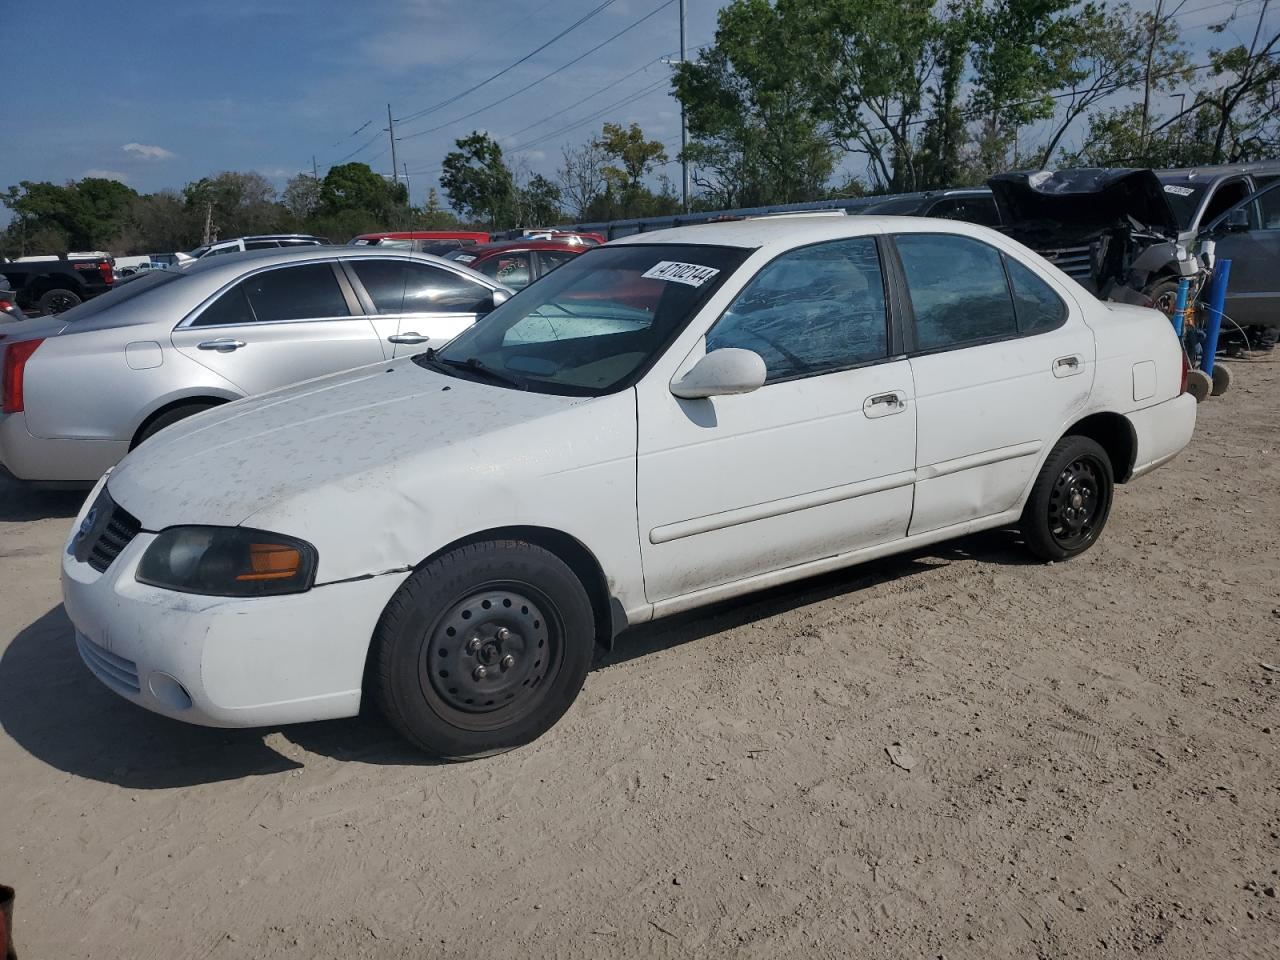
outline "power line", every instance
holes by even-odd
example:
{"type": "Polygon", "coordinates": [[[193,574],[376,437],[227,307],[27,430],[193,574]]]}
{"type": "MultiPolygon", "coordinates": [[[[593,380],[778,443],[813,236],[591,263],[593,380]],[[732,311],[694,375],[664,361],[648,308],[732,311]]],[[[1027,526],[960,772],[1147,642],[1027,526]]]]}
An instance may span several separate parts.
{"type": "Polygon", "coordinates": [[[655,58],[639,68],[612,82],[595,90],[591,95],[558,111],[531,123],[507,136],[513,138],[522,134],[533,128],[557,118],[642,72],[649,70],[653,65],[660,62],[671,54],[667,54],[655,58]]]}
{"type": "Polygon", "coordinates": [[[663,78],[648,85],[637,92],[621,100],[602,108],[580,119],[547,134],[542,135],[515,147],[510,148],[510,153],[517,153],[541,144],[562,134],[578,128],[599,118],[611,111],[630,104],[655,91],[660,87],[669,82],[667,78],[663,78]]]}
{"type": "Polygon", "coordinates": [[[349,153],[340,158],[324,165],[328,168],[347,161],[354,157],[380,139],[382,130],[380,131],[349,153]]]}
{"type": "Polygon", "coordinates": [[[399,138],[404,141],[436,132],[454,124],[470,119],[485,111],[509,101],[582,61],[605,46],[647,21],[678,0],[666,0],[653,10],[579,56],[507,95],[459,117],[454,118],[436,126],[399,138]]]}
{"type": "Polygon", "coordinates": [[[618,0],[605,0],[594,8],[534,50],[478,83],[451,97],[398,119],[402,123],[410,121],[434,112],[459,100],[509,72],[560,40],[616,2],[618,0]]]}
{"type": "MultiPolygon", "coordinates": [[[[511,148],[506,152],[513,154],[529,149],[565,133],[598,119],[611,111],[630,104],[653,92],[668,81],[666,77],[645,86],[640,90],[571,123],[527,142],[511,148]]],[[[426,175],[437,173],[444,168],[440,165],[412,172],[416,175],[426,175]]]]}
{"type": "MultiPolygon", "coordinates": [[[[503,135],[497,139],[512,139],[536,127],[554,120],[631,78],[650,69],[653,65],[674,55],[675,52],[659,56],[606,85],[600,87],[588,96],[562,109],[541,118],[509,134],[503,135]]],[[[638,92],[597,111],[580,121],[575,121],[569,129],[580,126],[608,111],[627,104],[650,91],[665,81],[659,80],[638,92]]],[[[436,167],[414,171],[415,175],[429,174],[440,169],[436,167]]],[[[710,45],[710,41],[696,45],[695,50],[700,50],[710,45]]]]}
{"type": "Polygon", "coordinates": [[[1237,12],[1244,7],[1259,2],[1259,0],[1218,0],[1220,1],[1184,11],[1177,8],[1163,18],[1169,20],[1192,15],[1198,13],[1219,8],[1225,6],[1232,6],[1237,8],[1237,12]]]}
{"type": "Polygon", "coordinates": [[[346,141],[353,138],[364,130],[374,121],[368,120],[354,131],[350,134],[331,145],[331,148],[336,148],[346,141]]]}

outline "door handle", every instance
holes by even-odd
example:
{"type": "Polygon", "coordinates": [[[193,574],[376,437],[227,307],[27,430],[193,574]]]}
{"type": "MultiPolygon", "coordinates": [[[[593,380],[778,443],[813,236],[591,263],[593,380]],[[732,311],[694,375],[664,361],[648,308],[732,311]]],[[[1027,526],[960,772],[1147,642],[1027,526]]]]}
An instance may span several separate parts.
{"type": "Polygon", "coordinates": [[[874,395],[866,399],[863,406],[864,415],[869,418],[877,418],[884,417],[899,413],[906,409],[907,404],[903,395],[899,392],[890,392],[885,394],[874,395]]]}
{"type": "Polygon", "coordinates": [[[216,339],[202,342],[197,345],[197,349],[228,353],[247,346],[244,341],[231,338],[218,338],[216,339]]]}
{"type": "Polygon", "coordinates": [[[1076,355],[1065,356],[1054,360],[1052,372],[1058,378],[1074,375],[1080,373],[1082,369],[1081,358],[1076,355]]]}
{"type": "Polygon", "coordinates": [[[392,335],[387,338],[389,342],[397,344],[420,344],[428,342],[431,338],[416,332],[408,332],[403,334],[398,334],[392,335]]]}

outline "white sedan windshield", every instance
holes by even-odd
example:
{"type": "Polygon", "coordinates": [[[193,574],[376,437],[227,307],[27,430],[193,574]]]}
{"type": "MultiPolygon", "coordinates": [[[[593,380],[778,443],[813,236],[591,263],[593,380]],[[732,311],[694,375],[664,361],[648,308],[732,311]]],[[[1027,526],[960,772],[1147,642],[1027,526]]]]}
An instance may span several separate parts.
{"type": "Polygon", "coordinates": [[[751,250],[699,245],[636,245],[597,248],[581,255],[519,293],[424,362],[477,371],[533,390],[566,394],[595,395],[622,389],[643,372],[716,289],[740,266],[751,250]]]}

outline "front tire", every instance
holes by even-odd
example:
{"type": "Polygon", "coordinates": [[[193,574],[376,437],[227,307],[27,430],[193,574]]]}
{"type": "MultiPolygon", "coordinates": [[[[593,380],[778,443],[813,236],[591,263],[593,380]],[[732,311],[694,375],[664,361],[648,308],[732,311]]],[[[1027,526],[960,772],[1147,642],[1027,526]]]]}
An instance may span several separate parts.
{"type": "Polygon", "coordinates": [[[221,405],[215,402],[196,402],[182,405],[166,411],[147,424],[145,428],[141,430],[131,450],[166,428],[192,416],[221,405]]]}
{"type": "Polygon", "coordinates": [[[1108,518],[1114,494],[1114,475],[1110,458],[1100,445],[1087,437],[1072,435],[1063,438],[1055,445],[1036,480],[1021,519],[1021,530],[1028,549],[1038,558],[1045,561],[1064,560],[1084,552],[1096,542],[1108,518]]]}
{"type": "Polygon", "coordinates": [[[388,604],[374,633],[369,685],[382,713],[405,738],[426,752],[446,759],[469,759],[503,752],[536,740],[564,715],[582,688],[594,649],[595,627],[590,600],[580,580],[564,562],[545,549],[524,541],[502,540],[467,545],[448,552],[413,573],[388,604]]]}

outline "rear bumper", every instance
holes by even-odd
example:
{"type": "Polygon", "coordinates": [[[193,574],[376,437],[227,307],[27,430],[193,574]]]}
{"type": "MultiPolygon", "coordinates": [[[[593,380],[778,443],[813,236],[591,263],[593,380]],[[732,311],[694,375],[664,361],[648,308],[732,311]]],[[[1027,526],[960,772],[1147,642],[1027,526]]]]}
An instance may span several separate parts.
{"type": "Polygon", "coordinates": [[[25,413],[0,415],[0,469],[16,480],[40,482],[62,482],[92,484],[108,469],[125,456],[129,448],[128,441],[69,439],[50,439],[34,437],[27,431],[25,413]]]}
{"type": "Polygon", "coordinates": [[[1134,429],[1137,440],[1137,451],[1131,479],[1148,473],[1174,458],[1191,440],[1196,423],[1197,403],[1190,394],[1183,394],[1175,398],[1129,414],[1128,418],[1134,429]]]}

